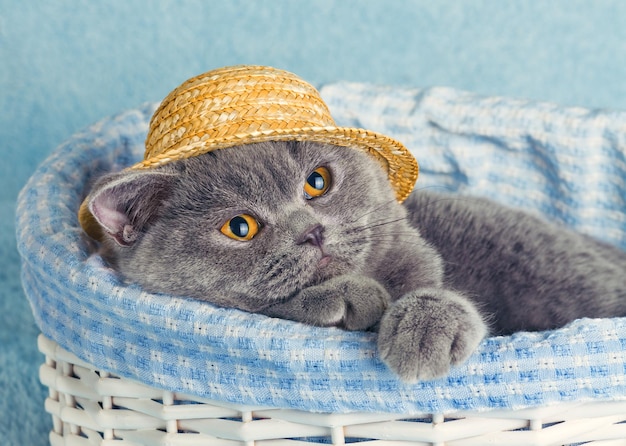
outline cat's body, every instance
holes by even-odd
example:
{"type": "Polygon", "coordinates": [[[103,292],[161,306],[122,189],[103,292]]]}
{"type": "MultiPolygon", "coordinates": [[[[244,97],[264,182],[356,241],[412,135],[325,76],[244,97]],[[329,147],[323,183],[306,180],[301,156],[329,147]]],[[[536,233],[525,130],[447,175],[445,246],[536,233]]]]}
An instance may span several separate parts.
{"type": "Polygon", "coordinates": [[[384,361],[406,381],[443,375],[450,366],[465,359],[486,334],[554,328],[579,317],[626,316],[626,253],[485,200],[414,192],[402,206],[397,203],[386,174],[374,158],[358,150],[310,143],[289,142],[256,144],[221,150],[146,171],[127,171],[103,177],[88,198],[89,208],[104,230],[103,255],[130,281],[141,284],[146,290],[187,296],[225,306],[322,326],[336,326],[351,330],[378,329],[378,347],[384,361]]]}
{"type": "Polygon", "coordinates": [[[447,286],[462,292],[479,303],[488,315],[492,332],[496,334],[507,334],[522,330],[540,330],[556,328],[580,317],[609,317],[626,315],[626,252],[518,210],[508,208],[485,199],[465,197],[443,196],[436,197],[418,191],[405,203],[414,224],[419,227],[422,237],[436,247],[444,260],[447,286]]]}

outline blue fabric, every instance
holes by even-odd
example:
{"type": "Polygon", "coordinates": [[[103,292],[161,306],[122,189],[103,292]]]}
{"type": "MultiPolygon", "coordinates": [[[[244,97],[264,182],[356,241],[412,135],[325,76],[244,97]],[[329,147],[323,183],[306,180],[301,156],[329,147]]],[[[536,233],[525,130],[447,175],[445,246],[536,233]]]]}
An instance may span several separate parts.
{"type": "MultiPolygon", "coordinates": [[[[42,164],[20,194],[17,213],[18,247],[23,260],[22,280],[36,320],[43,333],[83,359],[102,369],[159,387],[231,402],[319,411],[434,412],[530,407],[566,401],[625,399],[626,395],[626,319],[579,320],[559,330],[486,339],[471,358],[444,378],[410,385],[399,382],[377,357],[374,334],[318,328],[227,309],[179,297],[149,294],[134,286],[127,286],[90,250],[75,217],[86,187],[98,172],[123,168],[141,158],[148,119],[154,109],[153,104],[104,120],[63,144],[42,164]]],[[[625,181],[626,113],[604,112],[476,95],[443,88],[418,90],[340,83],[327,85],[321,91],[339,125],[369,128],[404,141],[422,166],[418,187],[439,187],[458,193],[488,196],[498,201],[535,211],[626,249],[625,181]]]]}

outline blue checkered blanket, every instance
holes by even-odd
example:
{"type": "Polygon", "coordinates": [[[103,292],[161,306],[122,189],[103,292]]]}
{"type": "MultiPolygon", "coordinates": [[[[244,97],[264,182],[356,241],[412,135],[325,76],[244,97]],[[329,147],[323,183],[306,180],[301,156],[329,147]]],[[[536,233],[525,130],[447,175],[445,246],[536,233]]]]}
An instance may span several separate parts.
{"type": "MultiPolygon", "coordinates": [[[[327,412],[367,411],[372,412],[437,413],[463,410],[514,409],[572,401],[624,399],[626,395],[626,319],[578,320],[559,330],[486,339],[466,363],[453,369],[448,377],[410,385],[399,382],[377,357],[374,334],[315,327],[214,306],[185,298],[146,293],[136,286],[128,286],[91,250],[75,217],[86,188],[98,173],[120,169],[141,159],[147,123],[155,105],[148,105],[99,122],[62,145],[40,166],[20,194],[17,213],[18,243],[23,262],[23,285],[41,332],[96,367],[158,387],[229,402],[327,412]]],[[[403,141],[420,161],[421,172],[417,187],[442,187],[460,194],[480,195],[536,212],[626,249],[626,113],[561,107],[550,104],[480,96],[443,88],[417,90],[344,83],[326,85],[321,91],[339,125],[362,127],[382,132],[403,141]]]]}

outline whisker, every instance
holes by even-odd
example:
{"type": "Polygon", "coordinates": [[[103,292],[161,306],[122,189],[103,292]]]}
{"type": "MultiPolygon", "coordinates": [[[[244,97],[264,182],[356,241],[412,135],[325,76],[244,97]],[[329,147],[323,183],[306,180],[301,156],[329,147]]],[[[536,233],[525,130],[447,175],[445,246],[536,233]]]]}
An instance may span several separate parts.
{"type": "MultiPolygon", "coordinates": [[[[374,241],[378,243],[383,247],[396,248],[398,247],[398,241],[394,239],[386,239],[383,237],[381,238],[367,237],[368,240],[374,241]]],[[[417,240],[403,240],[402,243],[403,246],[425,246],[417,240]]],[[[457,266],[461,264],[460,262],[455,262],[447,260],[442,258],[444,265],[457,266]]]]}
{"type": "Polygon", "coordinates": [[[425,240],[420,237],[416,232],[410,231],[395,231],[393,232],[383,232],[364,235],[357,233],[351,234],[349,238],[350,241],[354,240],[355,243],[363,243],[369,241],[387,241],[396,243],[407,243],[424,244],[425,240]],[[403,238],[400,240],[397,238],[403,238]]]}
{"type": "MultiPolygon", "coordinates": [[[[366,240],[382,239],[397,240],[398,237],[407,236],[413,236],[416,234],[405,232],[407,233],[387,234],[372,234],[365,237],[366,240]]],[[[402,243],[411,241],[410,240],[409,238],[406,238],[401,241],[404,242],[402,243]]],[[[419,240],[423,240],[421,239],[416,239],[419,240]]]]}
{"type": "Polygon", "coordinates": [[[350,223],[354,223],[371,214],[375,212],[380,210],[380,209],[398,202],[394,199],[393,199],[386,202],[384,202],[380,205],[362,214],[358,217],[350,222],[350,223]]]}
{"type": "Polygon", "coordinates": [[[448,193],[453,193],[456,191],[452,188],[447,186],[439,185],[428,185],[430,186],[415,187],[415,191],[438,189],[446,191],[448,193]]]}
{"type": "Polygon", "coordinates": [[[416,208],[417,210],[422,209],[430,205],[450,201],[466,201],[469,197],[458,195],[441,195],[436,198],[432,197],[433,198],[429,197],[430,199],[424,203],[424,206],[416,208]]]}
{"type": "Polygon", "coordinates": [[[371,224],[366,225],[358,227],[350,228],[351,231],[356,232],[360,232],[369,229],[371,229],[399,222],[404,220],[408,220],[406,216],[398,218],[396,218],[391,220],[383,221],[378,221],[371,224]]]}
{"type": "Polygon", "coordinates": [[[449,223],[453,224],[459,220],[452,217],[444,216],[429,216],[427,223],[423,220],[417,219],[410,222],[418,231],[421,230],[427,231],[430,226],[431,228],[433,224],[449,223]]]}

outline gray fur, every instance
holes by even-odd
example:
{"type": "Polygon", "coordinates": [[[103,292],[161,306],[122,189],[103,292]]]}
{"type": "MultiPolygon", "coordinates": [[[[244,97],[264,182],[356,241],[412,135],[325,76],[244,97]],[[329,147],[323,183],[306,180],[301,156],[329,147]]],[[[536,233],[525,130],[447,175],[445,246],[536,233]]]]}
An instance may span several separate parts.
{"type": "Polygon", "coordinates": [[[151,291],[187,296],[220,305],[321,326],[336,326],[350,330],[377,330],[380,356],[404,381],[427,379],[445,374],[450,366],[466,359],[489,331],[502,334],[525,329],[537,330],[557,327],[581,316],[598,317],[626,315],[626,253],[482,199],[439,196],[423,191],[414,192],[403,205],[397,204],[385,173],[373,157],[353,149],[311,143],[279,142],[239,146],[172,163],[151,171],[128,171],[107,175],[98,182],[88,197],[89,207],[107,235],[101,252],[129,280],[151,291]],[[262,228],[254,239],[244,242],[229,239],[218,230],[227,220],[241,213],[255,215],[262,228]],[[307,201],[302,191],[307,176],[320,165],[329,168],[334,182],[325,195],[307,201]]]}
{"type": "Polygon", "coordinates": [[[486,199],[427,194],[422,192],[413,194],[406,206],[414,224],[420,228],[421,235],[438,249],[444,260],[447,286],[459,290],[477,301],[489,316],[492,334],[507,334],[522,330],[542,330],[556,328],[580,317],[609,317],[626,315],[626,252],[560,226],[552,224],[522,211],[506,208],[486,199]]]}

